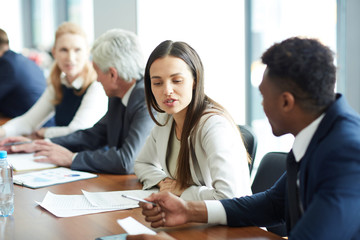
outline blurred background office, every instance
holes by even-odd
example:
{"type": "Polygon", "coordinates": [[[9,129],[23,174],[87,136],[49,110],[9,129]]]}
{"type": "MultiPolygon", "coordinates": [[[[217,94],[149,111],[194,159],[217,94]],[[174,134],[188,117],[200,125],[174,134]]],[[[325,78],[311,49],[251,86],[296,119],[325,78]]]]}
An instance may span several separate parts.
{"type": "Polygon", "coordinates": [[[46,71],[50,61],[47,54],[53,42],[53,34],[58,25],[64,21],[73,21],[82,27],[92,41],[108,29],[121,28],[135,32],[139,35],[146,58],[161,41],[168,39],[185,41],[192,45],[202,57],[205,68],[205,89],[207,94],[227,108],[238,124],[246,124],[252,126],[258,138],[258,149],[255,162],[255,169],[263,155],[270,151],[288,151],[292,145],[293,136],[274,137],[261,105],[262,99],[257,87],[261,81],[264,68],[259,59],[262,53],[274,43],[292,36],[302,36],[318,38],[335,52],[338,69],[337,91],[343,93],[354,108],[360,113],[360,83],[358,79],[360,75],[360,30],[355,23],[360,22],[360,1],[356,0],[0,0],[1,11],[0,18],[0,27],[7,31],[11,42],[11,48],[32,58],[46,71]]]}

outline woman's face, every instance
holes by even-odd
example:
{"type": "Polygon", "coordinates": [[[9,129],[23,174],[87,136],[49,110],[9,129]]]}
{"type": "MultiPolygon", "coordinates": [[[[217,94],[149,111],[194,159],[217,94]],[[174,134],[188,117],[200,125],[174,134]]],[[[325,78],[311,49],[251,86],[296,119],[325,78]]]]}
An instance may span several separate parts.
{"type": "Polygon", "coordinates": [[[85,65],[88,60],[89,55],[88,54],[88,50],[86,41],[83,36],[80,35],[67,33],[62,35],[57,39],[56,44],[53,49],[53,55],[57,64],[62,72],[66,74],[68,80],[71,82],[79,76],[83,70],[85,65]]]}
{"type": "Polygon", "coordinates": [[[187,108],[191,101],[194,83],[194,79],[188,66],[182,59],[171,56],[166,56],[158,59],[153,62],[150,68],[151,89],[157,103],[164,112],[174,115],[175,121],[177,116],[182,116],[184,121],[187,108]]]}

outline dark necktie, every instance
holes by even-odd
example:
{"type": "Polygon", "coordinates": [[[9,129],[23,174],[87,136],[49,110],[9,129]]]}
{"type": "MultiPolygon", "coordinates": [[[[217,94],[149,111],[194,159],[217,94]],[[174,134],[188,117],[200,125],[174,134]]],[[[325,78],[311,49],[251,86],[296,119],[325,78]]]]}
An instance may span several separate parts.
{"type": "Polygon", "coordinates": [[[294,227],[296,223],[299,219],[301,215],[300,209],[299,194],[297,182],[298,176],[299,162],[296,162],[294,155],[292,150],[288,153],[287,160],[287,170],[288,192],[289,211],[290,215],[290,230],[294,227]]]}

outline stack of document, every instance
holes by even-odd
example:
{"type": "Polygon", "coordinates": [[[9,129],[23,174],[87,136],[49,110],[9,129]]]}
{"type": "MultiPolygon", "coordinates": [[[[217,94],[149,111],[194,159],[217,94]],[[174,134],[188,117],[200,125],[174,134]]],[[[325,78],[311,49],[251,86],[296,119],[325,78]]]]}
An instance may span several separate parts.
{"type": "Polygon", "coordinates": [[[45,158],[41,156],[36,157],[35,158],[34,153],[22,153],[20,154],[9,154],[7,157],[8,160],[12,165],[15,171],[21,171],[36,170],[52,168],[58,167],[54,164],[48,163],[35,162],[34,159],[45,158]]]}
{"type": "Polygon", "coordinates": [[[134,190],[122,191],[100,192],[89,192],[82,190],[83,195],[62,195],[54,194],[48,191],[42,202],[37,202],[39,205],[58,217],[69,217],[95,213],[119,210],[129,209],[139,207],[138,202],[122,197],[123,194],[139,198],[146,198],[151,194],[159,190],[134,190]]]}

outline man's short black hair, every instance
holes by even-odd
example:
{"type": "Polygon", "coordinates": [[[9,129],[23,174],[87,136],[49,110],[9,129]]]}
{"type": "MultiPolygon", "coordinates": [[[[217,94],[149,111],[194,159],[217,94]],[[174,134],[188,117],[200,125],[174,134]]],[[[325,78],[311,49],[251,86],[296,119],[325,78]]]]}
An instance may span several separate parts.
{"type": "Polygon", "coordinates": [[[262,56],[262,62],[267,65],[268,75],[278,86],[283,91],[289,91],[294,95],[297,102],[301,105],[304,110],[315,111],[320,111],[325,109],[329,104],[335,100],[335,92],[334,92],[336,77],[336,68],[334,65],[333,53],[330,49],[319,42],[318,40],[305,38],[293,37],[271,46],[262,56]]]}

